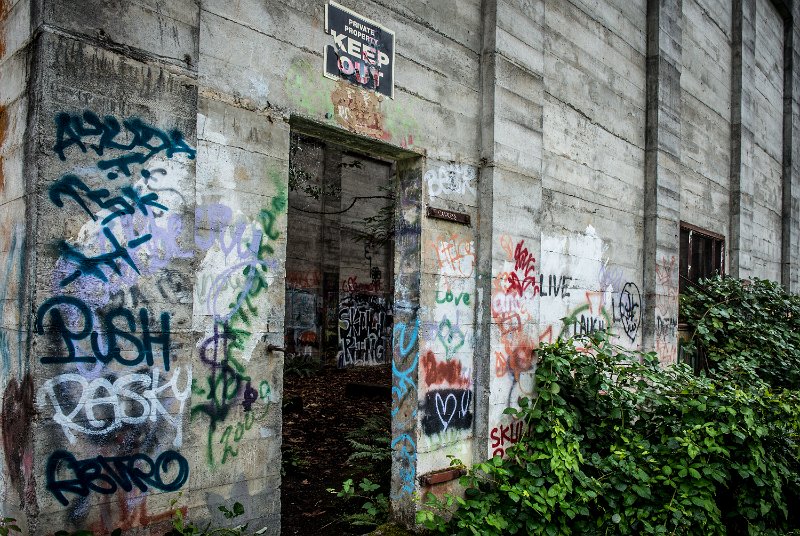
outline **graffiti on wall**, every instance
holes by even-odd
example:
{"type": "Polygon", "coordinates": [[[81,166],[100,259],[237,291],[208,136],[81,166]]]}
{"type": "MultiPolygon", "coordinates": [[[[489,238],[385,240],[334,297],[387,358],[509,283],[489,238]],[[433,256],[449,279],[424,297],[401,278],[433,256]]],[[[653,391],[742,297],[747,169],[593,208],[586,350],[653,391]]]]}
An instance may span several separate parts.
{"type": "Polygon", "coordinates": [[[397,472],[400,482],[392,495],[396,498],[413,494],[415,490],[417,448],[414,431],[417,412],[415,408],[408,411],[408,405],[416,405],[417,387],[416,375],[419,358],[418,343],[419,323],[417,320],[412,332],[404,322],[395,322],[393,335],[394,347],[392,369],[393,378],[392,393],[392,438],[391,447],[394,452],[394,457],[398,465],[397,472]]]}
{"type": "MultiPolygon", "coordinates": [[[[428,243],[426,263],[436,271],[434,288],[426,292],[425,301],[430,305],[424,313],[423,332],[421,336],[420,389],[419,404],[422,450],[432,453],[420,461],[423,471],[440,469],[442,452],[466,456],[469,438],[473,430],[474,393],[473,376],[474,342],[474,310],[476,253],[474,232],[466,227],[457,232],[445,231],[450,225],[436,221],[432,225],[441,228],[433,234],[433,240],[428,243]]],[[[476,170],[470,166],[452,163],[427,170],[423,180],[431,197],[447,197],[469,203],[475,194],[476,170]]]]}
{"type": "Polygon", "coordinates": [[[391,407],[392,427],[391,431],[392,465],[391,499],[410,502],[416,489],[417,460],[418,376],[420,333],[421,329],[419,316],[420,276],[419,272],[420,256],[421,212],[419,200],[422,194],[419,186],[411,182],[400,189],[399,203],[401,216],[396,227],[396,238],[394,320],[392,339],[392,403],[391,407]]]}
{"type": "MultiPolygon", "coordinates": [[[[101,157],[96,163],[98,170],[108,171],[107,177],[112,180],[117,178],[121,173],[128,177],[132,174],[131,167],[135,165],[141,166],[159,154],[163,154],[168,158],[182,153],[193,159],[197,151],[186,143],[181,132],[177,130],[166,132],[134,117],[123,120],[121,124],[115,116],[107,116],[101,119],[96,113],[87,110],[80,114],[59,113],[56,117],[56,141],[53,150],[63,162],[67,159],[65,152],[72,147],[76,147],[85,154],[90,149],[101,157]]],[[[144,175],[149,173],[145,170],[141,170],[144,175]]]]}
{"type": "MultiPolygon", "coordinates": [[[[9,114],[6,106],[0,104],[0,148],[1,150],[6,141],[9,130],[9,114]]],[[[0,153],[0,194],[5,190],[4,161],[4,156],[0,153]]],[[[0,57],[4,56],[4,37],[3,32],[0,32],[0,57]]],[[[0,2],[0,21],[5,15],[2,2],[0,2]]]]}
{"type": "Polygon", "coordinates": [[[64,343],[62,351],[39,356],[42,364],[92,363],[97,362],[107,364],[114,361],[126,366],[136,366],[144,363],[149,366],[154,366],[156,356],[160,357],[160,363],[167,372],[170,368],[170,314],[164,311],[160,316],[160,328],[157,335],[151,331],[150,312],[145,308],[141,308],[136,315],[125,307],[114,308],[106,312],[92,312],[86,303],[72,296],[56,296],[46,300],[37,311],[34,329],[38,335],[57,334],[64,343]],[[90,351],[85,349],[81,342],[89,342],[90,351]],[[99,325],[95,329],[95,316],[99,325]],[[125,345],[125,353],[121,344],[125,345]]]}
{"type": "Polygon", "coordinates": [[[451,163],[427,171],[424,178],[430,197],[436,197],[449,195],[460,196],[470,196],[474,197],[476,194],[476,183],[477,171],[474,167],[464,164],[451,163]]]}
{"type": "Polygon", "coordinates": [[[306,271],[287,271],[286,276],[286,284],[287,288],[306,289],[314,289],[320,287],[322,280],[322,273],[318,270],[308,270],[306,271]]]}
{"type": "Polygon", "coordinates": [[[294,61],[287,67],[284,79],[284,90],[295,108],[308,114],[334,121],[341,126],[355,132],[388,141],[394,141],[406,148],[414,147],[416,133],[419,129],[415,113],[409,109],[407,103],[384,99],[373,92],[350,85],[345,81],[332,82],[327,80],[320,84],[318,67],[304,59],[294,61]]]}
{"type": "Polygon", "coordinates": [[[618,315],[615,320],[618,318],[622,326],[623,331],[630,341],[635,342],[641,322],[642,307],[641,309],[641,295],[637,285],[633,282],[626,282],[621,290],[614,310],[618,315]]]}
{"type": "Polygon", "coordinates": [[[500,237],[501,248],[506,252],[505,270],[499,272],[493,281],[492,298],[492,318],[499,336],[500,347],[495,350],[495,376],[499,379],[504,379],[508,382],[506,404],[511,406],[515,390],[527,395],[533,394],[526,381],[534,366],[533,351],[538,343],[529,333],[528,325],[533,319],[533,298],[541,292],[540,281],[536,273],[536,259],[525,245],[524,240],[515,240],[506,234],[500,237]]]}
{"type": "Polygon", "coordinates": [[[2,433],[2,442],[7,476],[12,487],[16,489],[19,495],[19,504],[35,512],[37,508],[36,489],[35,478],[33,474],[32,425],[32,416],[35,412],[34,403],[34,387],[31,375],[27,373],[20,382],[13,376],[7,383],[3,394],[2,411],[0,415],[0,429],[2,433]]]}
{"type": "Polygon", "coordinates": [[[381,364],[385,362],[387,346],[387,332],[391,323],[391,314],[384,297],[359,294],[353,294],[344,297],[339,303],[338,310],[338,337],[339,341],[338,362],[338,367],[381,364]]]}
{"type": "Polygon", "coordinates": [[[252,348],[259,338],[255,336],[254,321],[259,315],[259,302],[269,287],[269,260],[275,253],[276,242],[280,236],[275,223],[279,216],[286,211],[287,194],[282,191],[272,199],[270,208],[260,210],[257,218],[258,232],[251,235],[259,240],[247,248],[255,255],[250,261],[234,264],[232,268],[224,269],[223,275],[236,270],[249,281],[230,298],[227,312],[215,310],[212,333],[200,342],[200,360],[206,367],[207,376],[193,383],[192,391],[199,403],[191,408],[192,420],[201,416],[208,420],[206,451],[206,460],[211,467],[219,467],[239,455],[239,446],[245,434],[268,415],[272,403],[273,393],[272,387],[267,380],[258,381],[247,373],[247,365],[252,355],[252,348]],[[233,410],[242,407],[243,416],[233,410]]]}
{"type": "Polygon", "coordinates": [[[117,376],[112,379],[100,377],[89,380],[80,374],[74,373],[61,374],[47,380],[39,391],[40,406],[47,404],[54,408],[53,420],[58,424],[71,444],[76,442],[76,433],[90,435],[104,435],[123,427],[137,425],[148,421],[152,422],[163,421],[174,430],[173,446],[178,447],[182,446],[182,414],[190,393],[191,369],[186,369],[181,380],[181,367],[176,368],[169,377],[155,366],[144,373],[134,373],[117,376]],[[177,402],[177,415],[166,410],[172,402],[177,402]],[[108,412],[97,414],[97,407],[108,408],[108,412]]]}
{"type": "Polygon", "coordinates": [[[319,316],[318,309],[320,305],[317,293],[300,288],[287,287],[285,301],[286,305],[285,324],[284,328],[289,346],[286,350],[297,355],[312,356],[319,347],[319,316]]]}
{"type": "Polygon", "coordinates": [[[535,258],[533,241],[502,234],[498,241],[502,257],[501,264],[493,275],[491,306],[493,326],[492,349],[495,375],[491,380],[490,439],[487,446],[489,454],[503,455],[507,446],[517,441],[524,430],[502,413],[502,408],[516,403],[519,396],[533,395],[532,373],[535,369],[535,349],[542,343],[575,336],[583,336],[602,331],[608,333],[612,341],[634,348],[641,344],[642,297],[637,282],[631,280],[623,267],[615,265],[603,256],[610,246],[589,225],[585,232],[567,236],[541,236],[540,259],[535,258]]]}
{"type": "Polygon", "coordinates": [[[473,394],[471,389],[438,389],[426,392],[421,407],[423,417],[421,421],[423,432],[428,435],[444,433],[450,430],[471,430],[473,416],[471,408],[473,394]]]}
{"type": "Polygon", "coordinates": [[[677,272],[676,260],[673,255],[669,260],[664,258],[655,266],[656,272],[655,337],[655,349],[662,363],[667,364],[676,362],[678,350],[677,345],[678,303],[677,272]]]}
{"type": "Polygon", "coordinates": [[[491,456],[504,456],[506,449],[520,440],[524,432],[524,421],[513,420],[506,424],[501,424],[491,429],[489,436],[491,456]]]}
{"type": "Polygon", "coordinates": [[[385,119],[380,107],[384,97],[376,92],[362,89],[351,84],[344,80],[340,80],[331,94],[331,101],[334,107],[334,116],[338,124],[345,128],[360,134],[384,140],[391,140],[391,135],[385,128],[385,119]]]}
{"type": "Polygon", "coordinates": [[[48,193],[52,204],[61,209],[77,210],[88,218],[77,238],[58,242],[59,257],[55,270],[55,295],[41,304],[36,315],[36,331],[50,340],[49,350],[39,358],[43,364],[79,366],[76,373],[69,371],[51,378],[40,391],[39,403],[49,406],[71,445],[84,436],[99,438],[147,422],[160,436],[155,446],[171,441],[171,447],[180,447],[186,399],[196,396],[189,418],[207,420],[206,459],[215,468],[238,456],[242,437],[266,417],[275,394],[269,382],[248,373],[247,365],[260,338],[257,318],[263,317],[264,297],[278,265],[273,253],[280,235],[277,220],[286,210],[286,198],[278,172],[269,174],[279,191],[253,218],[225,203],[199,203],[191,212],[176,178],[186,174],[178,158],[194,159],[195,153],[178,130],[161,130],[136,118],[120,120],[88,111],[81,114],[58,114],[54,152],[65,163],[74,154],[95,155],[94,168],[78,167],[53,182],[48,193]],[[201,369],[174,365],[180,343],[171,338],[173,312],[151,310],[151,302],[197,304],[194,315],[206,313],[212,322],[198,345],[201,369]],[[183,264],[174,264],[201,256],[194,288],[182,282],[183,264]],[[108,366],[137,367],[128,374],[109,374],[101,371],[108,366]],[[93,168],[103,175],[99,181],[93,175],[93,168]]]}
{"type": "MultiPolygon", "coordinates": [[[[34,331],[43,343],[38,358],[42,365],[58,367],[58,372],[47,379],[38,391],[37,405],[53,419],[76,454],[61,449],[51,453],[45,471],[46,488],[66,507],[73,495],[82,501],[91,493],[176,491],[189,479],[189,462],[175,449],[182,446],[183,415],[190,392],[192,369],[179,354],[180,344],[172,338],[172,312],[154,309],[137,282],[169,264],[152,262],[146,253],[157,250],[170,255],[188,257],[193,253],[180,251],[176,241],[182,225],[166,199],[148,187],[148,179],[168,173],[160,164],[179,170],[185,165],[174,159],[195,159],[195,151],[178,130],[164,131],[138,118],[119,119],[86,111],[79,113],[61,113],[56,116],[54,152],[63,163],[77,156],[82,160],[49,185],[48,199],[56,209],[86,217],[78,237],[58,239],[54,250],[58,256],[54,265],[52,295],[39,304],[35,314],[34,331]],[[89,445],[95,456],[83,459],[75,457],[89,445]],[[136,440],[120,443],[121,435],[136,431],[136,440]],[[127,306],[126,301],[135,301],[136,307],[127,306]],[[86,156],[94,160],[86,167],[86,156]]],[[[179,284],[158,286],[162,293],[181,291],[179,284]]]]}
{"type": "Polygon", "coordinates": [[[604,299],[604,294],[600,292],[587,292],[585,294],[585,303],[581,304],[570,312],[563,320],[563,325],[559,334],[559,338],[582,337],[601,331],[607,331],[613,323],[612,314],[606,306],[604,299]]]}
{"type": "MultiPolygon", "coordinates": [[[[24,299],[25,287],[23,282],[25,241],[25,227],[21,224],[16,224],[9,234],[9,242],[6,251],[5,265],[0,280],[0,360],[2,360],[2,378],[7,377],[10,371],[12,358],[12,349],[9,337],[10,333],[5,327],[6,309],[9,289],[16,285],[17,294],[11,298],[17,305],[17,317],[21,319],[24,315],[24,299]]],[[[21,373],[23,369],[22,351],[24,334],[22,330],[16,330],[16,358],[17,368],[21,373]]]]}
{"type": "Polygon", "coordinates": [[[110,457],[100,456],[79,460],[69,451],[57,450],[49,457],[46,469],[46,487],[62,505],[69,505],[69,500],[64,494],[68,492],[85,498],[91,491],[107,495],[115,493],[119,489],[129,492],[136,488],[143,492],[152,489],[163,491],[178,491],[188,479],[189,473],[188,461],[180,454],[173,450],[165,450],[153,460],[149,455],[142,453],[131,455],[110,457]]]}
{"type": "Polygon", "coordinates": [[[475,249],[474,240],[462,237],[457,234],[453,234],[448,236],[444,235],[439,237],[434,241],[433,245],[441,275],[447,277],[468,278],[473,275],[475,263],[475,249]]]}

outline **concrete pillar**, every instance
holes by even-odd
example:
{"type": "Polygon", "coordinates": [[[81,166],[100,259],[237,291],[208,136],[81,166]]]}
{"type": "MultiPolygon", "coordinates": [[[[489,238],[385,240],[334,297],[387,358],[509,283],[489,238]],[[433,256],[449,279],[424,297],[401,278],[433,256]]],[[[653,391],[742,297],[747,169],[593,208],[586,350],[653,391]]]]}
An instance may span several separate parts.
{"type": "Polygon", "coordinates": [[[418,447],[420,440],[418,385],[420,350],[420,322],[419,315],[420,301],[422,250],[422,173],[416,160],[398,162],[399,193],[397,225],[396,229],[394,319],[392,369],[392,460],[391,501],[393,518],[409,526],[414,526],[419,486],[417,479],[418,447]]]}
{"type": "Polygon", "coordinates": [[[681,94],[680,79],[682,68],[681,30],[682,0],[649,0],[648,7],[647,80],[646,84],[647,100],[645,164],[644,273],[645,312],[643,321],[644,349],[655,349],[664,363],[674,362],[677,357],[678,280],[681,138],[681,94]]]}
{"type": "Polygon", "coordinates": [[[483,4],[483,46],[481,58],[482,94],[481,121],[481,160],[479,202],[480,225],[478,242],[477,277],[475,384],[476,410],[474,460],[483,460],[492,455],[491,429],[512,425],[502,411],[526,393],[522,385],[530,387],[534,367],[532,353],[538,342],[539,299],[534,299],[538,274],[534,276],[540,257],[540,231],[544,86],[543,81],[543,35],[544,1],[526,2],[523,6],[502,0],[486,0],[483,4]],[[510,308],[493,306],[495,300],[515,304],[510,308]],[[512,43],[524,43],[523,50],[512,49],[512,43]],[[513,286],[512,279],[522,283],[513,286]]]}
{"type": "Polygon", "coordinates": [[[783,92],[782,169],[782,219],[781,248],[781,282],[785,289],[790,291],[797,288],[797,276],[792,267],[797,261],[798,241],[798,225],[800,225],[793,207],[797,205],[800,176],[796,175],[793,165],[793,132],[794,128],[793,123],[798,120],[793,113],[795,93],[796,64],[794,56],[795,40],[795,27],[793,23],[791,2],[781,1],[776,6],[783,19],[783,92]]]}
{"type": "Polygon", "coordinates": [[[741,277],[750,273],[753,268],[750,254],[753,232],[753,98],[751,93],[754,86],[752,78],[755,71],[755,0],[733,0],[733,77],[731,101],[731,238],[728,250],[730,261],[730,269],[728,273],[733,277],[741,277]]]}
{"type": "Polygon", "coordinates": [[[745,277],[752,272],[751,248],[753,232],[753,175],[752,164],[754,139],[753,132],[753,98],[751,93],[754,88],[755,56],[755,0],[734,0],[733,17],[733,42],[732,46],[733,70],[731,112],[731,187],[730,191],[731,221],[730,243],[728,247],[730,263],[728,273],[733,277],[745,277]]]}
{"type": "Polygon", "coordinates": [[[788,166],[784,167],[784,172],[789,174],[789,184],[791,192],[787,199],[788,213],[784,212],[784,217],[790,227],[789,232],[788,251],[784,251],[785,259],[789,260],[788,271],[788,287],[790,291],[796,293],[800,292],[800,146],[790,140],[800,140],[800,51],[797,46],[800,42],[800,3],[792,1],[791,24],[787,37],[791,36],[790,47],[785,49],[785,61],[790,59],[790,71],[789,84],[783,87],[791,90],[791,96],[785,103],[785,114],[789,113],[790,119],[789,124],[784,123],[784,159],[789,158],[788,166]],[[785,143],[788,137],[789,143],[785,143]]]}

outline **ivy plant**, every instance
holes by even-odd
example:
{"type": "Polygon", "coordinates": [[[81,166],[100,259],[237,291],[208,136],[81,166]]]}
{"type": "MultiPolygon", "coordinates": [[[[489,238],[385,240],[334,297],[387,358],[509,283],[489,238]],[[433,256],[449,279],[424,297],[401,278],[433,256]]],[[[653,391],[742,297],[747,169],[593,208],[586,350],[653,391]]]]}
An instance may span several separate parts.
{"type": "Polygon", "coordinates": [[[683,343],[683,350],[689,359],[698,363],[700,369],[713,369],[730,358],[746,360],[754,369],[757,375],[774,387],[800,389],[800,297],[786,292],[776,283],[765,280],[741,280],[716,276],[702,281],[699,285],[690,287],[681,297],[680,313],[681,321],[688,326],[689,339],[683,343]]]}
{"type": "Polygon", "coordinates": [[[593,534],[778,535],[799,527],[800,457],[800,392],[771,386],[748,358],[730,357],[713,370],[698,375],[685,364],[661,369],[656,354],[632,352],[611,344],[602,333],[587,341],[562,340],[539,348],[535,376],[537,397],[521,400],[520,409],[505,410],[509,417],[524,421],[527,432],[505,454],[474,466],[460,481],[467,491],[463,496],[428,497],[416,520],[436,533],[461,535],[542,534],[550,535],[593,534]]]}

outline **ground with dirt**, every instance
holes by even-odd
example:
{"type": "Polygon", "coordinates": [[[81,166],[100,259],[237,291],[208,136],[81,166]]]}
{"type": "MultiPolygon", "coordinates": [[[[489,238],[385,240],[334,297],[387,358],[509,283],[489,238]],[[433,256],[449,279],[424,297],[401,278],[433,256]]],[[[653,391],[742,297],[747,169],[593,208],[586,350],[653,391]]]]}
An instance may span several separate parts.
{"type": "MultiPolygon", "coordinates": [[[[375,367],[361,367],[344,369],[326,368],[307,377],[289,373],[284,379],[283,455],[282,502],[282,534],[296,536],[312,534],[316,536],[358,534],[369,532],[370,527],[352,527],[340,517],[349,509],[358,509],[359,505],[345,503],[326,489],[330,488],[341,489],[343,481],[351,477],[358,483],[364,475],[363,463],[347,463],[352,448],[346,437],[347,433],[362,426],[366,419],[374,415],[389,415],[391,403],[391,369],[389,365],[375,367]]],[[[369,477],[374,481],[381,481],[385,485],[388,480],[389,467],[385,466],[369,477]]],[[[389,437],[390,432],[387,426],[384,436],[389,437]]]]}

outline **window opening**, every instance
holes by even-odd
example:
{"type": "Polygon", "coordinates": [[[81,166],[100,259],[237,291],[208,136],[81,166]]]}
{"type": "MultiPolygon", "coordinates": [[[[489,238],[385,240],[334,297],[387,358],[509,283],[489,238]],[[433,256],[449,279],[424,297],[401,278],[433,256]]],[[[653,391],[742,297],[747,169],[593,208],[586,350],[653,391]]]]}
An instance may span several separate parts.
{"type": "Polygon", "coordinates": [[[680,228],[680,251],[679,292],[683,293],[688,285],[697,285],[701,279],[725,274],[725,241],[722,235],[682,222],[680,228]]]}

